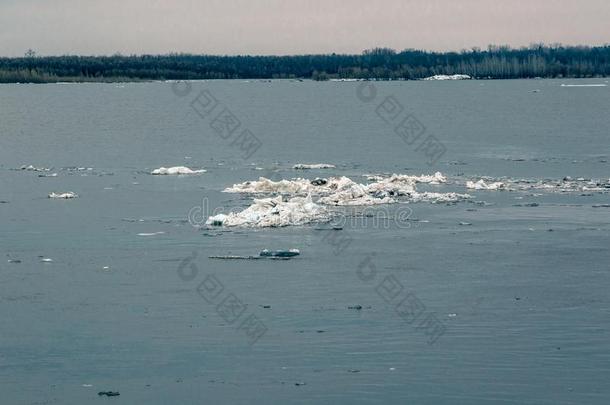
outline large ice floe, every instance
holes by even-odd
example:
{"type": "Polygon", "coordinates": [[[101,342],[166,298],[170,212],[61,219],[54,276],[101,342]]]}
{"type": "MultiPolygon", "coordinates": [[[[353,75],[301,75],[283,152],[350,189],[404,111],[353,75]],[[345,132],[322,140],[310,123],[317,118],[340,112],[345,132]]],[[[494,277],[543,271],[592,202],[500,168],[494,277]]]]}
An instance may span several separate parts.
{"type": "Polygon", "coordinates": [[[275,181],[262,177],[257,180],[235,184],[223,191],[229,193],[238,193],[256,196],[252,205],[242,211],[216,215],[208,218],[206,225],[212,225],[234,227],[278,227],[330,221],[339,211],[332,210],[331,206],[368,206],[398,203],[428,203],[451,204],[472,199],[472,195],[446,190],[447,185],[460,186],[468,190],[485,191],[567,193],[579,193],[586,195],[610,193],[610,179],[594,179],[565,177],[561,179],[526,179],[482,177],[468,179],[464,182],[449,181],[441,172],[430,175],[417,176],[402,174],[365,175],[366,181],[361,183],[344,176],[311,179],[301,178],[286,179],[275,181]]]}
{"type": "Polygon", "coordinates": [[[199,170],[193,170],[187,167],[183,166],[177,166],[175,167],[168,167],[170,168],[162,167],[156,169],[151,172],[152,175],[186,175],[197,174],[207,172],[203,169],[199,170]]]}
{"type": "Polygon", "coordinates": [[[405,202],[420,202],[443,203],[455,202],[471,198],[469,194],[430,192],[421,192],[417,190],[417,184],[439,185],[448,181],[439,171],[433,175],[414,176],[401,174],[368,176],[370,183],[362,184],[344,176],[312,179],[296,178],[288,180],[275,181],[262,177],[257,180],[236,184],[223,191],[230,193],[241,193],[257,195],[272,195],[271,198],[254,199],[254,203],[241,212],[215,215],[209,218],[205,224],[210,225],[258,227],[298,225],[331,220],[330,212],[325,206],[367,206],[405,202]]]}
{"type": "Polygon", "coordinates": [[[285,198],[281,196],[271,198],[255,199],[252,205],[241,212],[215,215],[208,218],[206,225],[234,227],[282,227],[292,225],[303,225],[315,222],[324,222],[330,220],[330,214],[326,208],[312,201],[311,195],[304,197],[285,198]]]}
{"type": "Polygon", "coordinates": [[[377,181],[366,185],[357,183],[345,176],[311,180],[302,178],[296,178],[289,180],[275,181],[262,177],[255,181],[248,181],[234,185],[224,190],[224,192],[233,193],[266,194],[274,193],[302,195],[310,194],[319,195],[326,195],[349,192],[353,194],[355,198],[363,193],[374,194],[381,198],[384,192],[387,196],[400,195],[407,195],[415,191],[415,184],[420,183],[425,183],[436,185],[446,182],[446,178],[438,171],[433,175],[426,175],[418,176],[394,174],[388,177],[380,176],[369,177],[377,181]]]}

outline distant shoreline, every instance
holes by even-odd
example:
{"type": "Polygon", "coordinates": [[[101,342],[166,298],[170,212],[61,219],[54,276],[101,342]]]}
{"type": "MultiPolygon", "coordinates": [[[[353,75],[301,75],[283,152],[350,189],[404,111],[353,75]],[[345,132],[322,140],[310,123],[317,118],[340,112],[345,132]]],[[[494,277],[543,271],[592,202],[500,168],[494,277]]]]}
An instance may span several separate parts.
{"type": "MultiPolygon", "coordinates": [[[[349,80],[328,80],[322,81],[309,78],[299,78],[295,79],[289,78],[265,79],[264,78],[236,79],[188,79],[184,80],[146,79],[133,79],[121,80],[113,78],[106,78],[103,80],[81,80],[65,81],[61,80],[57,81],[33,82],[0,82],[0,86],[13,84],[22,85],[45,85],[52,84],[61,85],[84,84],[123,84],[146,83],[163,83],[188,82],[236,81],[251,82],[274,82],[278,81],[305,82],[326,82],[330,83],[345,82],[425,82],[425,79],[383,79],[377,78],[349,80]]],[[[610,76],[582,77],[543,77],[521,78],[473,78],[470,80],[457,80],[460,81],[484,81],[491,80],[495,81],[506,80],[560,80],[564,79],[569,80],[581,80],[610,79],[610,76]]],[[[600,87],[606,87],[606,83],[598,85],[600,87]]],[[[569,84],[563,87],[571,87],[569,84]]]]}
{"type": "Polygon", "coordinates": [[[331,80],[418,80],[438,75],[467,75],[474,79],[506,79],[551,78],[563,79],[582,78],[605,78],[610,76],[610,45],[594,47],[580,46],[551,46],[538,45],[520,49],[492,46],[485,50],[476,49],[459,52],[432,52],[416,50],[406,50],[399,52],[385,48],[377,48],[355,55],[237,56],[192,55],[188,54],[113,56],[52,56],[38,57],[31,51],[23,58],[0,58],[0,83],[36,83],[137,82],[179,80],[204,80],[227,79],[254,80],[285,79],[326,81],[331,80]]]}

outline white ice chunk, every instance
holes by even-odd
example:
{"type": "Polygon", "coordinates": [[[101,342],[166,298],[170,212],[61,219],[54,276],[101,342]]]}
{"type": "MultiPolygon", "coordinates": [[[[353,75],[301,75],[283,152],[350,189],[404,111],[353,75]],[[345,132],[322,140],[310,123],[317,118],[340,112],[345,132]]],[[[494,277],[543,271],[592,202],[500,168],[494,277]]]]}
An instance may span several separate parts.
{"type": "Polygon", "coordinates": [[[61,192],[55,193],[57,192],[53,192],[48,195],[48,198],[63,199],[68,199],[77,198],[78,196],[76,193],[72,192],[61,192]]]}
{"type": "Polygon", "coordinates": [[[369,184],[363,184],[357,183],[345,176],[311,180],[300,178],[289,180],[272,181],[263,177],[256,181],[249,181],[235,185],[223,191],[227,192],[233,192],[257,194],[263,194],[267,193],[297,195],[311,195],[319,198],[316,203],[328,205],[353,206],[397,203],[395,197],[402,196],[413,197],[416,193],[416,184],[421,183],[436,185],[447,182],[446,178],[440,171],[432,175],[415,176],[411,175],[395,174],[389,177],[376,177],[369,180],[378,180],[369,184]]]}
{"type": "Polygon", "coordinates": [[[280,227],[294,225],[303,225],[314,222],[326,222],[330,220],[330,216],[328,212],[324,207],[313,202],[310,194],[306,197],[294,197],[285,201],[281,195],[273,198],[255,199],[252,205],[244,210],[236,213],[232,212],[209,217],[205,224],[210,225],[232,227],[280,227]]]}
{"type": "Polygon", "coordinates": [[[501,190],[505,189],[505,184],[502,182],[493,182],[487,183],[482,179],[481,179],[476,182],[468,181],[467,180],[466,186],[468,189],[483,190],[501,190]]]}
{"type": "Polygon", "coordinates": [[[24,165],[20,167],[21,170],[30,171],[43,172],[50,171],[51,169],[43,167],[36,167],[32,165],[24,165]]]}
{"type": "Polygon", "coordinates": [[[561,84],[561,87],[607,87],[607,85],[602,83],[598,84],[561,84]]]}
{"type": "Polygon", "coordinates": [[[299,169],[303,170],[308,169],[325,169],[336,168],[336,166],[331,164],[320,163],[318,164],[297,164],[293,166],[293,169],[299,169]]]}
{"type": "Polygon", "coordinates": [[[472,79],[472,77],[468,75],[462,74],[456,74],[452,75],[436,75],[422,79],[425,80],[468,80],[472,79]]]}
{"type": "Polygon", "coordinates": [[[429,192],[425,192],[421,193],[414,193],[411,197],[410,201],[415,202],[445,203],[449,203],[462,201],[467,200],[472,198],[472,196],[468,194],[463,194],[452,192],[445,193],[429,192]]]}
{"type": "Polygon", "coordinates": [[[265,193],[304,194],[310,193],[314,186],[306,179],[299,178],[291,180],[281,180],[276,182],[261,176],[257,181],[247,181],[243,183],[236,184],[224,190],[224,192],[233,193],[250,193],[254,194],[265,193]]]}
{"type": "Polygon", "coordinates": [[[193,170],[187,167],[183,166],[177,166],[175,167],[168,167],[170,168],[161,167],[152,171],[151,174],[154,175],[186,175],[204,173],[207,171],[202,169],[200,170],[193,170]]]}

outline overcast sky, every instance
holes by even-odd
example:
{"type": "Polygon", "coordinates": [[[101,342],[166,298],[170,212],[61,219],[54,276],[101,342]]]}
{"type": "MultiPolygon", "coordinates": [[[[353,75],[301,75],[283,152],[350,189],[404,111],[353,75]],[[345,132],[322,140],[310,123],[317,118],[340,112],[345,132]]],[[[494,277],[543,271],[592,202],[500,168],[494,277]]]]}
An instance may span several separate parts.
{"type": "Polygon", "coordinates": [[[73,54],[154,53],[180,52],[222,54],[360,53],[364,49],[385,45],[400,50],[407,48],[442,50],[457,50],[490,44],[527,45],[534,42],[598,45],[610,42],[610,0],[307,0],[0,0],[0,56],[21,56],[30,47],[41,55],[73,54]]]}

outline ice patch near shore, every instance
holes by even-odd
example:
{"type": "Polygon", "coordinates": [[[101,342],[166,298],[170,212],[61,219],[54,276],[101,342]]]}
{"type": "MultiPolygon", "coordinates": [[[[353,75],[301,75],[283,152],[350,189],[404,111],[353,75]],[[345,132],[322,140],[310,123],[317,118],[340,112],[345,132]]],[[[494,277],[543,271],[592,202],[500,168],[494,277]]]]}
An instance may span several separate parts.
{"type": "Polygon", "coordinates": [[[436,80],[468,80],[472,79],[472,77],[468,75],[462,74],[456,74],[452,75],[436,75],[422,79],[427,81],[436,80]]]}
{"type": "Polygon", "coordinates": [[[468,189],[483,190],[500,190],[505,189],[505,184],[502,182],[493,182],[487,183],[482,179],[481,179],[476,182],[471,181],[467,181],[466,186],[468,189]]]}
{"type": "Polygon", "coordinates": [[[61,199],[68,199],[77,198],[78,196],[76,193],[72,192],[61,192],[57,193],[53,192],[48,195],[48,198],[61,199]]]}
{"type": "Polygon", "coordinates": [[[240,212],[231,212],[227,214],[220,214],[209,217],[205,224],[209,225],[232,227],[282,227],[292,225],[303,225],[315,222],[326,222],[330,220],[330,215],[326,209],[322,206],[313,202],[311,196],[309,195],[305,197],[294,197],[286,200],[281,196],[271,198],[255,199],[251,206],[240,212]]]}
{"type": "Polygon", "coordinates": [[[336,168],[336,166],[331,164],[328,164],[320,163],[318,164],[297,164],[293,166],[293,169],[301,170],[312,169],[327,169],[336,168]]]}
{"type": "Polygon", "coordinates": [[[195,174],[204,173],[207,171],[202,169],[200,170],[193,170],[187,167],[183,166],[178,166],[174,167],[168,167],[170,168],[162,167],[156,169],[151,172],[152,175],[188,175],[195,174]]]}

